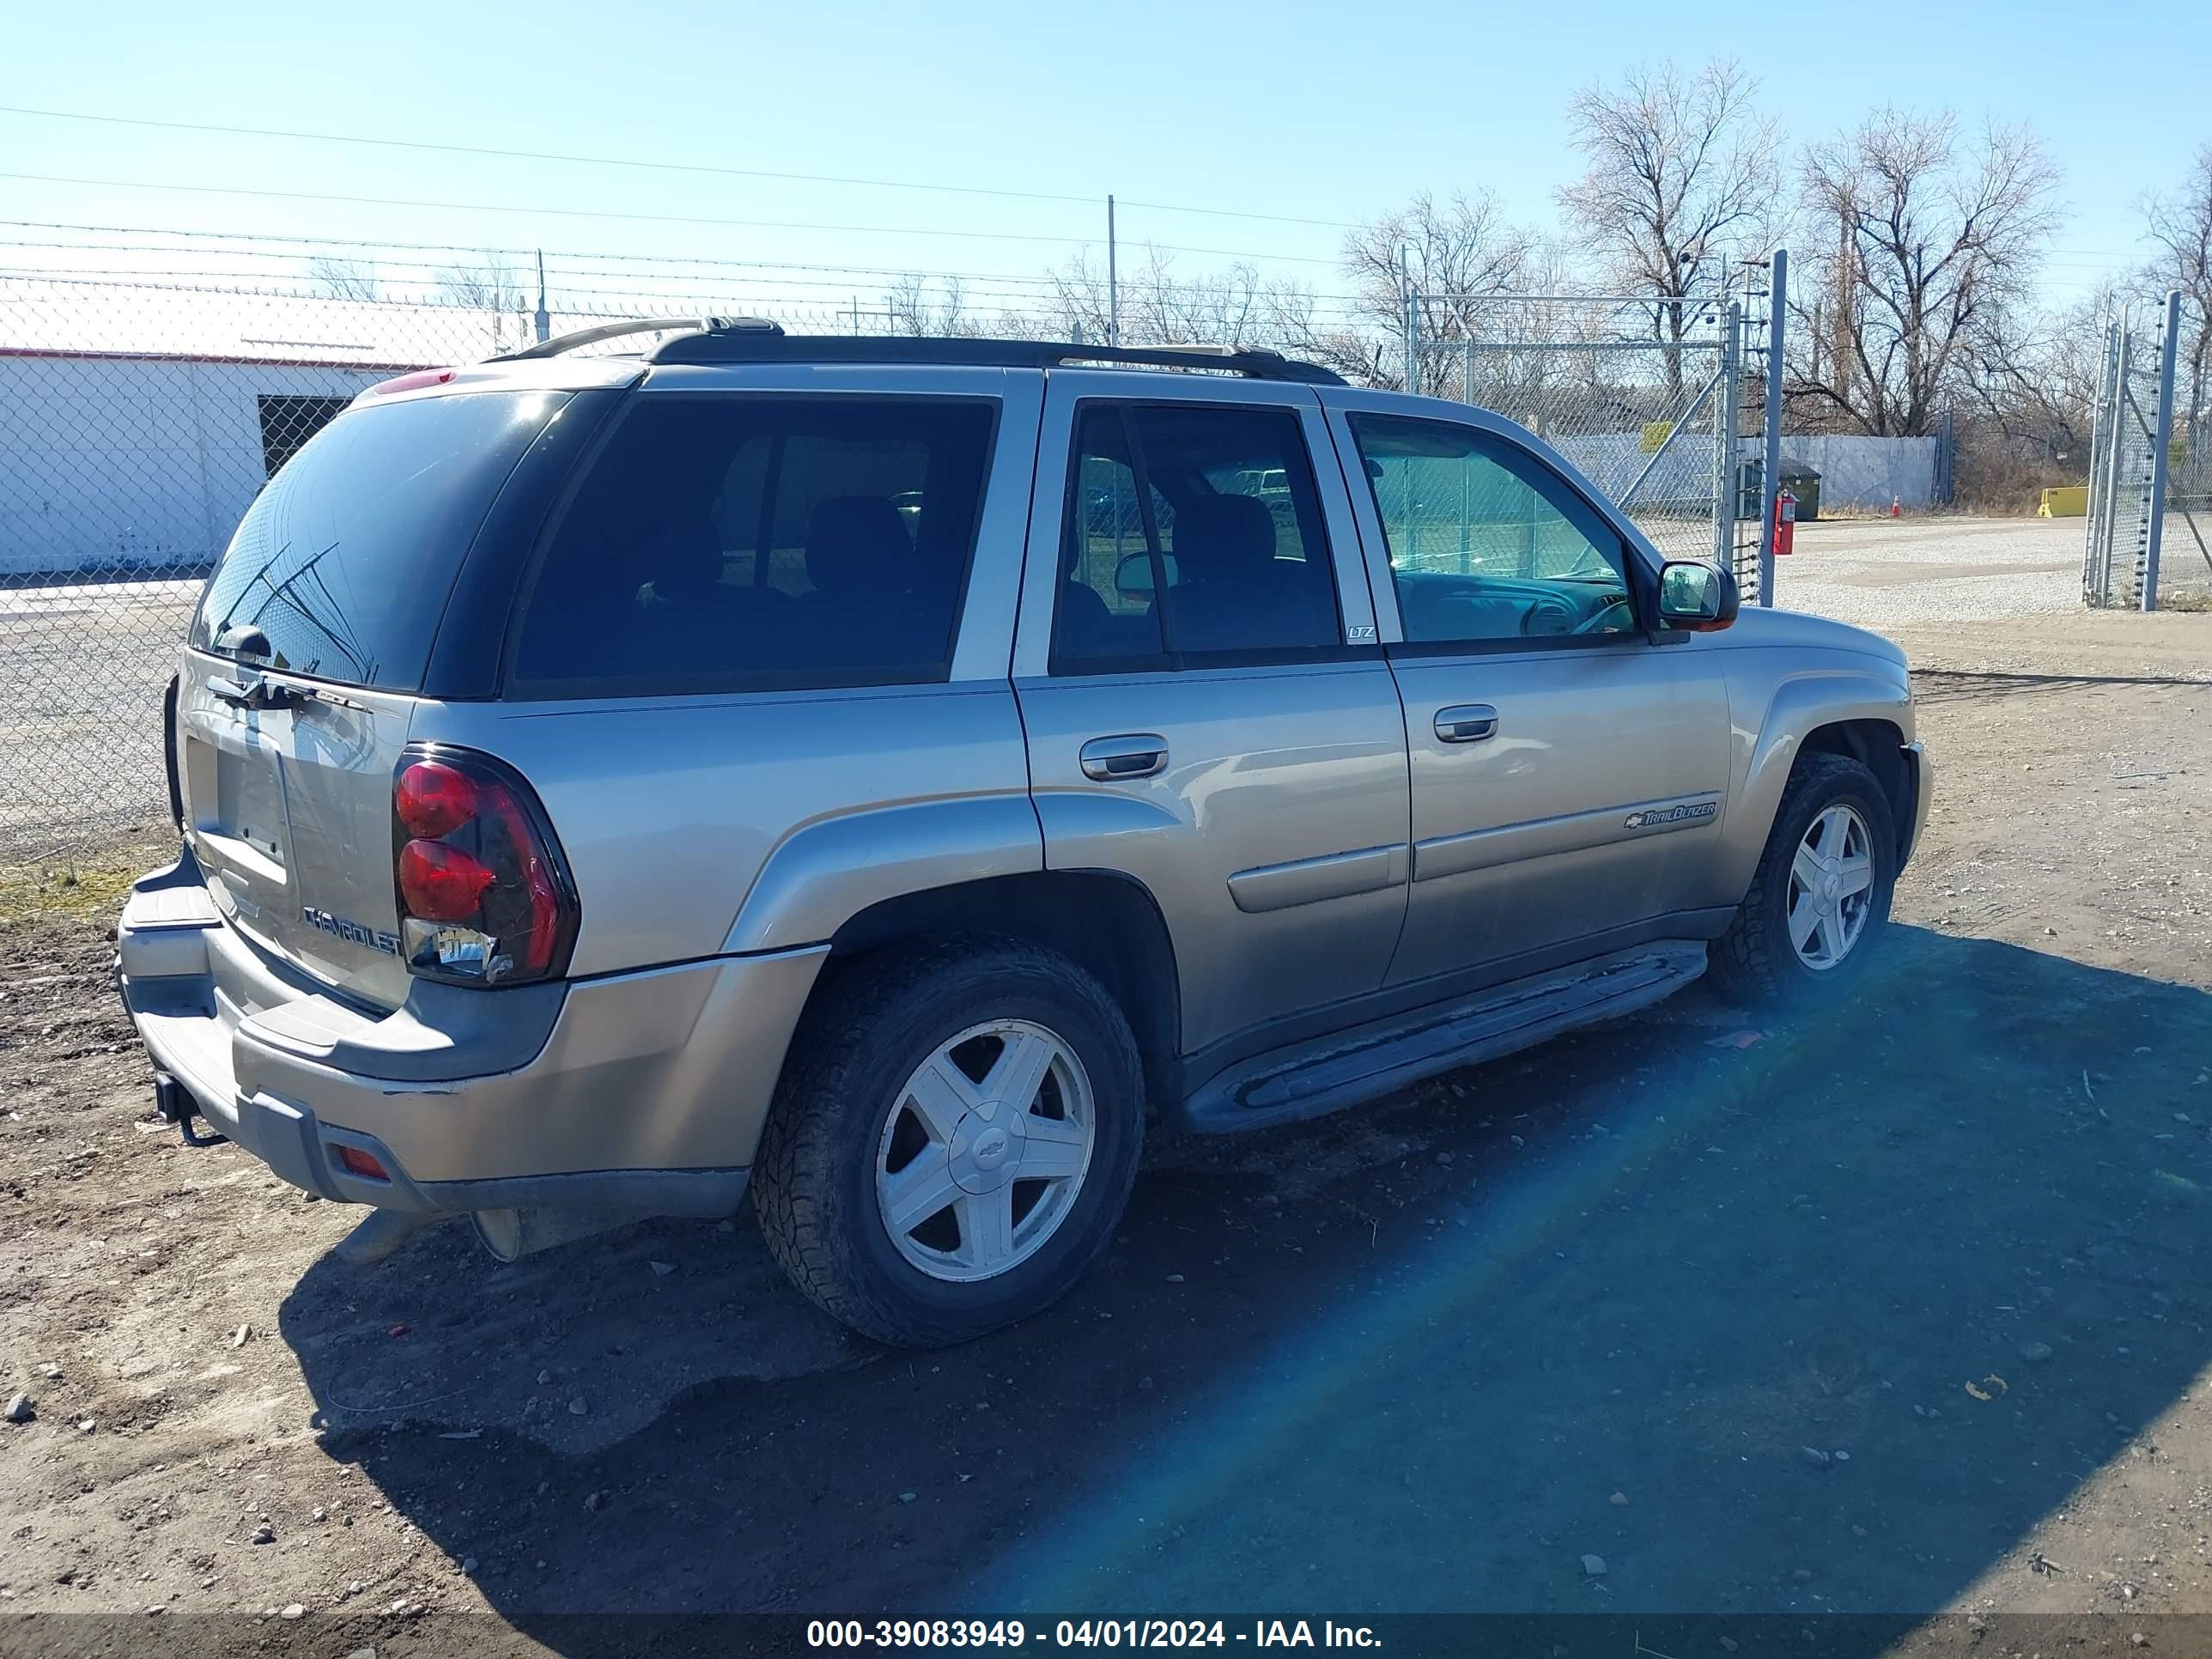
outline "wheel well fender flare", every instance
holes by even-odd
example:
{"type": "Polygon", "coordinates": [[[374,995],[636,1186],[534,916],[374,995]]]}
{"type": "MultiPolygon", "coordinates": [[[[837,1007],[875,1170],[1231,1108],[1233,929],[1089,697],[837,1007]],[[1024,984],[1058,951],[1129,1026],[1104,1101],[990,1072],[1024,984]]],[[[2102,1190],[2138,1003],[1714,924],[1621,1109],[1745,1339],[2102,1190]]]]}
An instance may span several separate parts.
{"type": "Polygon", "coordinates": [[[1180,1037],[1180,988],[1173,943],[1158,900],[1142,883],[1123,872],[1103,870],[1041,870],[981,878],[900,892],[856,911],[835,929],[830,939],[833,959],[890,948],[908,941],[956,933],[1020,939],[1064,955],[1097,978],[1121,1009],[1136,1039],[1149,1099],[1162,1102],[1173,1087],[1180,1037]]]}
{"type": "Polygon", "coordinates": [[[1847,669],[1804,672],[1777,684],[1755,729],[1736,734],[1744,759],[1737,805],[1738,821],[1757,831],[1735,839],[1726,877],[1729,891],[1747,890],[1791,774],[1801,757],[1809,751],[1845,754],[1868,765],[1882,787],[1902,837],[1910,834],[1913,814],[1909,793],[1914,785],[1904,752],[1906,734],[1913,728],[1910,690],[1901,680],[1868,672],[1847,669]]]}
{"type": "Polygon", "coordinates": [[[1044,850],[1037,818],[1026,794],[1006,793],[904,804],[819,819],[796,830],[769,853],[740,906],[722,948],[726,955],[773,951],[830,940],[858,915],[904,895],[981,879],[1042,872],[1044,850]]]}

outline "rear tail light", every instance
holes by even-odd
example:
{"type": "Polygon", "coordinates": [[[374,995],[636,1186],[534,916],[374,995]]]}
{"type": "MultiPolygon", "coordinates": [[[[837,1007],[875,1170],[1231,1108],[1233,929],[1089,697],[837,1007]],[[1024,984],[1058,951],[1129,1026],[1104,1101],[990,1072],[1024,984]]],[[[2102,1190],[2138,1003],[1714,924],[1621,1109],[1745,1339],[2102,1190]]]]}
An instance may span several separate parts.
{"type": "Polygon", "coordinates": [[[411,971],[426,977],[477,985],[513,985],[556,976],[565,969],[580,917],[577,900],[559,848],[537,798],[520,775],[501,763],[471,751],[413,744],[403,756],[394,781],[392,823],[395,872],[404,952],[411,971]]]}

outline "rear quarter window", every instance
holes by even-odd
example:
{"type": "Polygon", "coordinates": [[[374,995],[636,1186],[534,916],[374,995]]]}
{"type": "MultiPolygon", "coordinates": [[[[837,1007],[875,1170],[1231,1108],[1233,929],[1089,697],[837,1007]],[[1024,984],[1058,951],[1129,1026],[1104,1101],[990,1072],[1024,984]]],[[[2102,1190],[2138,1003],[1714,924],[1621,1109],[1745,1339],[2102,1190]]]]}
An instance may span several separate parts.
{"type": "Polygon", "coordinates": [[[382,690],[418,690],[440,618],[470,543],[519,459],[567,400],[567,393],[534,392],[456,394],[356,406],[332,421],[287,460],[250,507],[204,591],[189,635],[195,648],[217,652],[252,628],[267,638],[269,665],[310,678],[382,690]]]}
{"type": "Polygon", "coordinates": [[[666,394],[640,396],[586,471],[560,518],[519,613],[509,655],[509,691],[537,696],[932,682],[946,678],[972,550],[996,412],[989,401],[942,398],[666,394]]]}

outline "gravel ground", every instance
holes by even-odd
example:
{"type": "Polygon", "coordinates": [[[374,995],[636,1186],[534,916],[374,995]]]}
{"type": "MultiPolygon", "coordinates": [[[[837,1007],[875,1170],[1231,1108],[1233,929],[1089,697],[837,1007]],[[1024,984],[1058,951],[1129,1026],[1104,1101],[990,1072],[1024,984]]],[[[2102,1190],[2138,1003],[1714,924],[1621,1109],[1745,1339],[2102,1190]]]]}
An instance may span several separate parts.
{"type": "Polygon", "coordinates": [[[1943,518],[1817,520],[1796,526],[1794,555],[1777,561],[1778,604],[1887,632],[1923,623],[2080,611],[2083,520],[1943,518]]]}
{"type": "Polygon", "coordinates": [[[1786,1615],[1771,1651],[1884,1651],[1797,1639],[1810,1614],[1951,1615],[1901,1638],[1907,1651],[2205,1651],[2212,1613],[2212,617],[2033,615],[1895,625],[1915,662],[1940,802],[1865,994],[1830,1018],[1752,1021],[1703,993],[1332,1121],[1232,1140],[1156,1139],[1117,1246],[1065,1304],[1024,1328],[944,1355],[886,1353],[832,1328],[781,1283],[751,1226],[651,1223],[497,1267],[455,1226],[422,1233],[380,1270],[349,1269],[329,1253],[355,1217],[296,1195],[231,1147],[185,1148],[147,1114],[148,1070],[101,978],[108,947],[98,922],[0,922],[0,1392],[33,1396],[33,1420],[0,1425],[0,1651],[128,1651],[157,1607],[166,1650],[308,1655],[715,1650],[658,1627],[592,1624],[595,1615],[764,1609],[855,1613],[1493,1611],[1786,1615]]]}

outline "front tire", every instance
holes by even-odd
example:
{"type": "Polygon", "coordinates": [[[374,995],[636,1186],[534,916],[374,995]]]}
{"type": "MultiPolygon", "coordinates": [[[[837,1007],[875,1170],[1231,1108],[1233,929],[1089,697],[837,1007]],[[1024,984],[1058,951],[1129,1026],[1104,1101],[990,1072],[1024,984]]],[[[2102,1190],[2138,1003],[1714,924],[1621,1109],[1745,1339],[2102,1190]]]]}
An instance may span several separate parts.
{"type": "Polygon", "coordinates": [[[1847,757],[1814,752],[1800,758],[1785,788],[1756,873],[1728,932],[1711,947],[1711,970],[1718,989],[1735,1001],[1753,1005],[1808,1007],[1833,1004],[1862,977],[1890,912],[1897,863],[1897,840],[1892,808],[1875,778],[1863,764],[1847,757]]]}
{"type": "Polygon", "coordinates": [[[754,1204],[771,1251],[801,1291],[851,1328],[882,1342],[923,1348],[958,1343],[1031,1316],[1065,1295],[1114,1232],[1133,1182],[1143,1131],[1141,1069],[1133,1037],[1117,1005],[1091,975],[1059,954],[1020,941],[969,939],[861,958],[818,992],[798,1034],[754,1165],[754,1204]]]}

